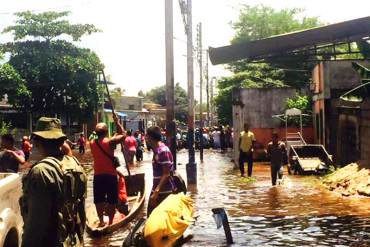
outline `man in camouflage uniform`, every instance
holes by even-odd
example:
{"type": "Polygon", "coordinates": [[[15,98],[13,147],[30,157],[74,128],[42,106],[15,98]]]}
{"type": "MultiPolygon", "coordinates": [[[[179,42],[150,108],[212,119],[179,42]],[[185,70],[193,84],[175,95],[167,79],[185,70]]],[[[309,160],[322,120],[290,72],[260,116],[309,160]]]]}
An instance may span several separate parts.
{"type": "Polygon", "coordinates": [[[41,117],[37,124],[36,131],[32,133],[32,137],[35,147],[41,156],[41,160],[33,165],[28,175],[25,176],[23,183],[23,190],[24,194],[20,201],[23,219],[24,219],[24,232],[22,238],[22,247],[50,247],[83,246],[83,233],[86,219],[84,208],[84,201],[86,190],[86,176],[82,168],[74,157],[63,155],[61,151],[61,147],[66,139],[66,136],[62,132],[60,120],[53,118],[49,118],[41,117]],[[66,205],[72,205],[75,209],[73,213],[67,213],[66,205]],[[77,185],[73,188],[66,182],[67,180],[77,185]],[[79,198],[73,196],[69,196],[67,191],[71,191],[70,195],[78,194],[79,198]],[[70,180],[65,178],[69,175],[70,180]]]}

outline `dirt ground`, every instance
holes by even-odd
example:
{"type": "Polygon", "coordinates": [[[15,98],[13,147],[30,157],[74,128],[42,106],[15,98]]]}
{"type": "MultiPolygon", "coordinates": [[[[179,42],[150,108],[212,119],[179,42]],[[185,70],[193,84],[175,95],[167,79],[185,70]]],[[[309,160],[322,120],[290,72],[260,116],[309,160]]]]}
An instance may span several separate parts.
{"type": "Polygon", "coordinates": [[[89,165],[93,163],[93,159],[91,151],[89,145],[87,145],[85,150],[85,154],[82,155],[80,154],[78,149],[76,149],[72,150],[74,156],[79,160],[81,164],[85,165],[89,165]]]}
{"type": "Polygon", "coordinates": [[[370,170],[368,165],[361,162],[353,163],[339,169],[331,174],[328,175],[324,178],[323,183],[329,190],[337,192],[344,196],[359,195],[366,196],[370,196],[370,170]]]}

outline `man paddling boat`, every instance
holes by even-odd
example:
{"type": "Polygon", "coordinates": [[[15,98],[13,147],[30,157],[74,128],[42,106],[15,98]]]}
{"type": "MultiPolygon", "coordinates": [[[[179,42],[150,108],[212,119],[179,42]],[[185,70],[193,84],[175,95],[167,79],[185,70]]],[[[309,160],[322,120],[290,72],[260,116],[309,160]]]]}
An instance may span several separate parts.
{"type": "Polygon", "coordinates": [[[117,172],[114,163],[114,150],[116,149],[116,145],[125,140],[126,135],[122,126],[119,122],[117,115],[113,113],[113,119],[118,133],[111,138],[107,138],[108,132],[108,126],[104,123],[98,123],[96,126],[95,131],[97,135],[97,139],[95,139],[90,142],[91,150],[94,160],[94,175],[93,186],[94,202],[100,222],[98,227],[104,227],[105,225],[103,217],[105,212],[109,218],[109,225],[113,224],[113,220],[115,213],[116,205],[118,202],[118,187],[117,172]]]}

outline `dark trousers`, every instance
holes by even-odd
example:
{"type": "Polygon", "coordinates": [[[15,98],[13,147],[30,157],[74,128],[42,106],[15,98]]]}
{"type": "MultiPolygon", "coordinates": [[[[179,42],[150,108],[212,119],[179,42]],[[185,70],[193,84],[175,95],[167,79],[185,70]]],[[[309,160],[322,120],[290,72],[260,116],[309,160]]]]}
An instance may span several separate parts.
{"type": "Polygon", "coordinates": [[[244,152],[240,151],[239,160],[239,166],[242,177],[245,174],[244,163],[248,162],[248,175],[249,177],[252,176],[253,162],[253,152],[244,152]]]}
{"type": "Polygon", "coordinates": [[[30,156],[30,152],[24,152],[25,157],[25,161],[28,161],[30,156]]]}
{"type": "Polygon", "coordinates": [[[85,152],[85,146],[81,145],[80,147],[79,145],[79,152],[80,154],[84,154],[85,152]]]}
{"type": "Polygon", "coordinates": [[[282,179],[283,174],[280,172],[281,166],[281,164],[271,164],[271,171],[272,185],[276,185],[277,178],[282,179]]]}

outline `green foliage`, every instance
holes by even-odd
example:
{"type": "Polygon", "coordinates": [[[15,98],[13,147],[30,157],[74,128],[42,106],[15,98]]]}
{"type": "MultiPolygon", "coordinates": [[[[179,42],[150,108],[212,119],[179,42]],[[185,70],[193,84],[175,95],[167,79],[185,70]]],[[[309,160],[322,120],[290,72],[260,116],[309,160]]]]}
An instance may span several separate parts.
{"type": "Polygon", "coordinates": [[[12,44],[8,44],[7,48],[11,55],[9,62],[18,72],[26,82],[26,86],[33,96],[29,101],[24,103],[24,108],[31,111],[46,114],[68,112],[69,114],[86,118],[90,117],[97,106],[96,105],[99,100],[97,76],[103,67],[99,59],[96,54],[87,49],[76,48],[73,44],[59,40],[48,42],[33,41],[17,42],[12,44]]]}
{"type": "Polygon", "coordinates": [[[16,107],[21,107],[23,102],[27,101],[30,97],[30,91],[26,88],[25,82],[16,70],[9,64],[4,64],[0,66],[0,98],[3,98],[6,94],[8,99],[8,103],[16,107]]]}
{"type": "MultiPolygon", "coordinates": [[[[176,83],[174,92],[175,96],[175,119],[181,122],[186,122],[187,120],[187,109],[188,103],[187,94],[185,90],[178,84],[180,83],[176,83]]],[[[162,86],[151,89],[145,96],[145,98],[153,102],[154,103],[164,106],[166,105],[166,86],[162,86]]]]}
{"type": "Polygon", "coordinates": [[[232,40],[233,44],[247,41],[251,41],[266,38],[272,36],[311,28],[319,26],[321,24],[317,17],[309,17],[297,18],[297,16],[301,16],[304,10],[299,8],[288,8],[280,10],[276,10],[270,7],[262,5],[251,6],[245,5],[240,11],[239,20],[231,24],[236,32],[236,34],[232,40]]]}
{"type": "MultiPolygon", "coordinates": [[[[240,61],[229,64],[228,68],[236,74],[227,78],[222,78],[218,83],[218,95],[215,100],[219,119],[222,124],[230,124],[232,120],[232,95],[231,93],[233,88],[262,88],[285,87],[303,88],[309,83],[311,76],[312,64],[302,62],[302,58],[293,58],[289,60],[276,58],[275,60],[264,63],[253,64],[246,61],[240,61]]],[[[291,32],[316,27],[321,25],[317,17],[306,17],[298,18],[298,16],[302,16],[303,10],[298,8],[277,10],[263,5],[252,6],[244,5],[240,12],[239,19],[235,22],[232,25],[236,33],[231,42],[233,44],[252,41],[291,32]]]]}
{"type": "Polygon", "coordinates": [[[219,123],[224,125],[233,123],[232,122],[232,93],[233,87],[227,87],[223,89],[219,89],[218,94],[214,99],[214,102],[217,107],[216,109],[219,123]]]}
{"type": "Polygon", "coordinates": [[[18,18],[16,22],[16,25],[10,26],[4,29],[3,33],[12,32],[15,40],[20,40],[29,37],[41,37],[48,41],[53,39],[62,35],[66,35],[71,36],[74,41],[78,41],[83,36],[86,34],[90,34],[101,31],[93,25],[89,24],[71,24],[69,21],[61,19],[68,16],[71,13],[67,11],[62,12],[58,12],[50,11],[36,14],[30,11],[26,11],[24,12],[20,12],[15,14],[18,18]]]}
{"type": "Polygon", "coordinates": [[[257,179],[254,177],[241,177],[240,180],[242,183],[246,183],[248,184],[257,182],[257,179]]]}
{"type": "MultiPolygon", "coordinates": [[[[302,124],[303,122],[303,126],[309,126],[312,122],[312,116],[311,118],[312,110],[312,100],[309,96],[297,94],[294,98],[288,98],[286,102],[286,109],[296,108],[302,111],[303,114],[307,114],[311,116],[309,116],[303,117],[302,124]]],[[[299,121],[298,117],[296,118],[288,120],[288,124],[293,124],[297,126],[299,126],[299,121]]]]}
{"type": "MultiPolygon", "coordinates": [[[[296,17],[303,15],[303,9],[298,8],[277,10],[264,5],[250,6],[246,5],[241,9],[238,21],[231,23],[236,33],[231,42],[233,44],[252,41],[267,38],[273,36],[292,32],[316,27],[321,25],[317,17],[304,17],[300,18],[296,17]]],[[[279,71],[279,79],[283,81],[288,85],[295,87],[300,87],[304,86],[303,84],[308,82],[311,75],[311,71],[314,65],[303,63],[302,57],[298,57],[287,60],[282,58],[277,58],[263,65],[251,65],[244,61],[235,62],[230,64],[229,67],[234,73],[251,70],[259,70],[263,73],[271,71],[279,71]]]]}
{"type": "Polygon", "coordinates": [[[369,41],[368,41],[362,40],[364,41],[360,41],[356,42],[356,45],[360,52],[361,52],[362,56],[366,58],[370,58],[370,45],[369,41]]]}
{"type": "Polygon", "coordinates": [[[294,98],[288,98],[286,102],[286,107],[287,109],[294,108],[300,109],[303,113],[309,113],[307,112],[311,111],[311,107],[309,97],[305,95],[301,96],[297,94],[294,98]]]}
{"type": "Polygon", "coordinates": [[[10,58],[7,66],[12,66],[16,72],[13,77],[18,74],[24,84],[19,83],[17,90],[23,93],[9,95],[9,101],[18,103],[26,111],[31,111],[37,114],[43,115],[66,114],[79,120],[86,120],[91,118],[101,100],[103,93],[102,88],[97,80],[103,66],[96,54],[88,49],[79,48],[67,41],[56,39],[62,36],[70,36],[76,41],[86,34],[90,34],[99,31],[93,25],[71,24],[66,20],[60,19],[69,15],[69,12],[46,12],[37,14],[28,11],[15,14],[19,17],[15,25],[7,27],[4,32],[13,32],[15,42],[9,43],[2,46],[2,51],[10,53],[10,58]],[[31,40],[18,41],[26,38],[31,38],[31,40]],[[40,37],[46,40],[40,42],[40,37]]]}
{"type": "Polygon", "coordinates": [[[13,130],[11,123],[4,121],[0,116],[0,136],[6,134],[11,133],[9,134],[15,135],[16,133],[16,129],[14,128],[13,130]]]}

